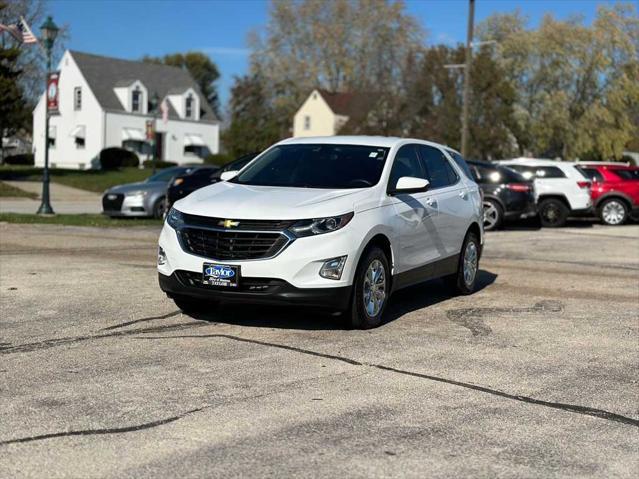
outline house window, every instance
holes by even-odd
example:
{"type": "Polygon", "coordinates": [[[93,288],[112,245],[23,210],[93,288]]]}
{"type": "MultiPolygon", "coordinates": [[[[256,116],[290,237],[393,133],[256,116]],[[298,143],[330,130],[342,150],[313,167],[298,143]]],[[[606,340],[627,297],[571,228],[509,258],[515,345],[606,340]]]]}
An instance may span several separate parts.
{"type": "Polygon", "coordinates": [[[141,112],[142,97],[142,93],[139,88],[140,87],[136,87],[136,88],[132,93],[132,112],[141,112]]]}
{"type": "Polygon", "coordinates": [[[85,147],[85,138],[77,137],[76,135],[75,140],[75,145],[77,149],[84,149],[85,147]]]}
{"type": "Polygon", "coordinates": [[[78,111],[81,110],[82,104],[82,92],[81,87],[75,87],[74,90],[74,110],[78,111]]]}
{"type": "Polygon", "coordinates": [[[55,148],[56,142],[56,141],[55,137],[49,137],[48,140],[48,144],[49,148],[55,148]]]}
{"type": "Polygon", "coordinates": [[[304,117],[304,130],[310,130],[311,126],[311,119],[308,115],[304,117]]]}
{"type": "Polygon", "coordinates": [[[189,94],[185,102],[185,117],[188,118],[192,118],[193,116],[193,98],[191,94],[189,94]]]}

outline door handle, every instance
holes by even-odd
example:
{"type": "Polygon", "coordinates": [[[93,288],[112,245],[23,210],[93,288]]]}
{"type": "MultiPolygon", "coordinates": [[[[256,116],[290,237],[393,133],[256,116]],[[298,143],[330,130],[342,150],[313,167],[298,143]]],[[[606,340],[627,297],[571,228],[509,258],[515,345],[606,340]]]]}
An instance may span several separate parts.
{"type": "Polygon", "coordinates": [[[427,197],[425,201],[428,206],[433,206],[433,199],[429,197],[428,199],[427,197]]]}
{"type": "Polygon", "coordinates": [[[466,191],[462,191],[459,193],[459,197],[463,199],[466,199],[467,197],[467,193],[466,191]]]}

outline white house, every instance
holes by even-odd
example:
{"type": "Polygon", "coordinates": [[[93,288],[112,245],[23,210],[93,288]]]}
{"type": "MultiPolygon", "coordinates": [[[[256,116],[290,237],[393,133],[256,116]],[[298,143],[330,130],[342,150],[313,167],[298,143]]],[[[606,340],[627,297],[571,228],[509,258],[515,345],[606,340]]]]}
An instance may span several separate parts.
{"type": "MultiPolygon", "coordinates": [[[[168,106],[168,120],[163,121],[159,112],[156,117],[156,150],[159,159],[180,164],[201,162],[208,153],[219,153],[219,122],[197,85],[187,71],[174,67],[112,58],[66,50],[59,65],[59,114],[50,118],[49,162],[52,167],[78,169],[97,168],[100,151],[107,147],[123,147],[137,152],[141,160],[151,156],[150,144],[146,140],[146,121],[154,118],[149,103],[156,92],[161,102],[166,98],[168,106]]],[[[33,113],[33,147],[36,166],[44,166],[45,126],[45,96],[43,93],[33,113]]]]}
{"type": "Polygon", "coordinates": [[[295,114],[293,125],[293,137],[322,136],[332,136],[337,134],[340,128],[354,116],[365,115],[370,109],[370,99],[365,95],[356,93],[332,92],[321,89],[314,89],[309,96],[295,114]]]}

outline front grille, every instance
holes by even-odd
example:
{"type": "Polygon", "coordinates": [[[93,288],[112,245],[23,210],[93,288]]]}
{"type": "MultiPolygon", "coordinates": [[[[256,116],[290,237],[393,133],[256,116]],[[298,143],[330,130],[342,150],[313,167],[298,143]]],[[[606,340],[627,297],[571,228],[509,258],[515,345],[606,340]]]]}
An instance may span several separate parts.
{"type": "Polygon", "coordinates": [[[102,205],[104,211],[120,211],[124,200],[124,194],[105,194],[102,199],[102,205]],[[109,196],[114,196],[114,199],[109,199],[109,196]]]}
{"type": "Polygon", "coordinates": [[[219,260],[245,260],[269,258],[276,255],[288,244],[289,240],[284,234],[267,232],[262,233],[208,230],[204,229],[187,227],[180,231],[183,247],[186,251],[199,256],[219,260]]]}
{"type": "MultiPolygon", "coordinates": [[[[232,227],[234,231],[282,231],[290,227],[296,221],[292,220],[262,220],[242,219],[232,220],[238,223],[232,227]]],[[[186,224],[193,226],[223,228],[226,218],[218,218],[195,215],[188,214],[184,214],[184,220],[186,224]]]]}
{"type": "Polygon", "coordinates": [[[202,273],[183,270],[176,270],[175,274],[177,278],[183,285],[188,286],[209,289],[220,289],[227,291],[236,292],[234,291],[262,293],[270,292],[286,284],[284,280],[269,278],[255,278],[251,277],[241,278],[237,289],[235,288],[217,287],[202,283],[202,273]]]}

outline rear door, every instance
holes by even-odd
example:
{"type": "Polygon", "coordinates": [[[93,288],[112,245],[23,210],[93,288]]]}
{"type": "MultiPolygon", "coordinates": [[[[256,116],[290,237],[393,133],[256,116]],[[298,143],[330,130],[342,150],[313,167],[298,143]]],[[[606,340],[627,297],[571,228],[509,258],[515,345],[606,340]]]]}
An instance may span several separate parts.
{"type": "Polygon", "coordinates": [[[466,231],[474,214],[473,203],[466,185],[441,149],[427,145],[419,145],[418,150],[423,167],[426,171],[427,178],[430,182],[429,195],[432,202],[437,205],[438,213],[434,220],[435,229],[433,233],[433,239],[441,258],[452,256],[460,252],[466,231]]]}

